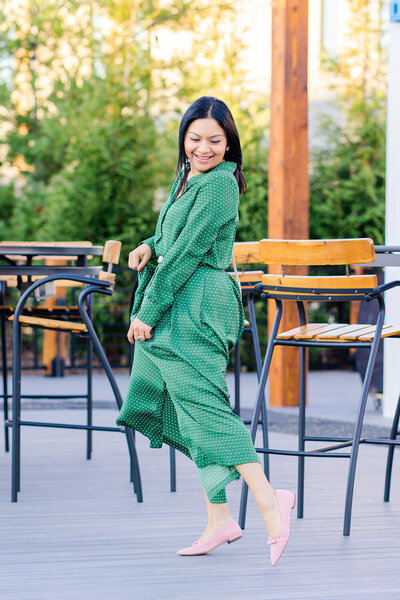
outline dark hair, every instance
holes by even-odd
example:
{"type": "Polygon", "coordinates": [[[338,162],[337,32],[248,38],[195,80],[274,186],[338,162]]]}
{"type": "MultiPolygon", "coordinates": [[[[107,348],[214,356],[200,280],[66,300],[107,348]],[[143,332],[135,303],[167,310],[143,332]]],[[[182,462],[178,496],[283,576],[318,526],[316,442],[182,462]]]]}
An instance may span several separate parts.
{"type": "MultiPolygon", "coordinates": [[[[181,121],[179,131],[179,151],[177,167],[177,172],[186,167],[187,160],[184,147],[184,143],[186,132],[190,124],[197,119],[208,118],[212,118],[217,121],[224,131],[227,138],[227,146],[229,147],[224,156],[225,160],[234,162],[237,166],[234,175],[238,183],[240,195],[247,188],[246,183],[242,173],[242,154],[238,132],[232,115],[227,105],[216,97],[204,96],[199,98],[191,104],[184,114],[181,121]]],[[[187,178],[188,171],[186,168],[182,185],[184,185],[187,178]]]]}

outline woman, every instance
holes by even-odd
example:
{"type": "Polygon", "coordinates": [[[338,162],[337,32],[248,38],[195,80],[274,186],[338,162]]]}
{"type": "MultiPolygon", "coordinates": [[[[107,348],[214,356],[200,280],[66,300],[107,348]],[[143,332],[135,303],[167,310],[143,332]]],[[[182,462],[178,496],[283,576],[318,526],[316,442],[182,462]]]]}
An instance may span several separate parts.
{"type": "Polygon", "coordinates": [[[151,447],[160,448],[164,442],[180,450],[195,462],[204,492],[208,515],[208,523],[201,537],[189,547],[177,552],[181,555],[205,554],[225,542],[231,542],[243,536],[240,527],[230,514],[225,492],[226,485],[242,475],[254,496],[269,534],[268,542],[271,546],[271,560],[274,565],[285,548],[289,536],[291,510],[295,502],[294,494],[286,490],[273,490],[265,476],[248,431],[242,421],[231,409],[226,382],[226,370],[230,352],[241,336],[244,320],[240,289],[234,278],[225,271],[230,264],[238,219],[239,194],[246,188],[241,170],[242,158],[239,136],[232,116],[226,104],[214,97],[201,97],[188,108],[181,121],[179,135],[178,174],[168,199],[162,207],[154,236],[143,241],[129,256],[129,267],[140,272],[128,336],[129,343],[137,342],[128,393],[116,423],[141,431],[149,438],[151,447]],[[158,258],[156,267],[148,261],[158,258]]]}

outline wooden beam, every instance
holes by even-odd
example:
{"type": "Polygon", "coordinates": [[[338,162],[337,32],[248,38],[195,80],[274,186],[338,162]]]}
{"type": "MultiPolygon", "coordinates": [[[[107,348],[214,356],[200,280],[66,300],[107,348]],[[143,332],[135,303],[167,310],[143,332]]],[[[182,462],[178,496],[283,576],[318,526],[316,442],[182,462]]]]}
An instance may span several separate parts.
{"type": "MultiPolygon", "coordinates": [[[[268,237],[276,239],[308,239],[309,233],[308,132],[307,66],[308,56],[308,0],[272,0],[272,72],[268,213],[268,237]]],[[[270,373],[270,404],[282,406],[298,404],[298,349],[276,347],[270,373]]],[[[299,324],[296,306],[292,303],[285,302],[281,331],[294,328],[299,324]]],[[[305,274],[304,267],[293,267],[286,270],[286,274],[305,274]]],[[[269,324],[273,323],[274,304],[271,300],[269,308],[269,324]]],[[[270,266],[269,273],[279,273],[279,267],[270,266]]]]}

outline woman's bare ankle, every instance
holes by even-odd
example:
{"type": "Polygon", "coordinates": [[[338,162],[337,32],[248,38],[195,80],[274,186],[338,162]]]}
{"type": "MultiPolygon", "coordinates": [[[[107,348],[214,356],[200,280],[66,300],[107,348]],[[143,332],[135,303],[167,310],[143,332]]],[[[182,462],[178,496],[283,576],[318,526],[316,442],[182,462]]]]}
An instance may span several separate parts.
{"type": "Polygon", "coordinates": [[[212,537],[228,522],[232,519],[231,515],[222,516],[216,517],[210,520],[209,518],[207,525],[200,539],[203,541],[206,541],[212,537]]]}

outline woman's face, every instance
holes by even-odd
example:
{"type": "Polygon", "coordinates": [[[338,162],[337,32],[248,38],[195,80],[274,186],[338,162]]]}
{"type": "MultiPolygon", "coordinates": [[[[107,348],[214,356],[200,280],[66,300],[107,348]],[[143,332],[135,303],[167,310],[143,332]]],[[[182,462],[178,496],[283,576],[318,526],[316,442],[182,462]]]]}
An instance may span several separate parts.
{"type": "Polygon", "coordinates": [[[191,171],[191,175],[204,173],[212,169],[224,160],[224,156],[227,148],[227,140],[225,132],[215,119],[211,118],[202,118],[194,121],[190,124],[185,134],[184,145],[185,153],[190,163],[191,171]]]}

